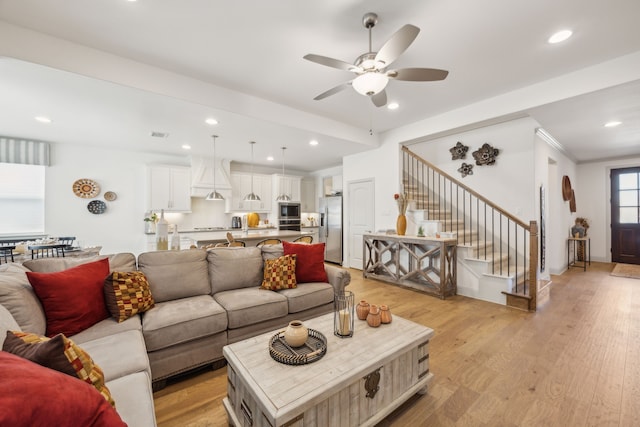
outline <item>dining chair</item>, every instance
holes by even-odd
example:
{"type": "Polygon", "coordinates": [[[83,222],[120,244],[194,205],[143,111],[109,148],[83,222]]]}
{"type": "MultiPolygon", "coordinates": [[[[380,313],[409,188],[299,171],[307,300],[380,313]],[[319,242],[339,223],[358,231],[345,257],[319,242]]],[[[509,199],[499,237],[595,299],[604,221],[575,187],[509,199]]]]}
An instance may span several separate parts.
{"type": "Polygon", "coordinates": [[[64,252],[66,245],[64,244],[55,244],[51,245],[31,245],[26,248],[31,251],[31,258],[34,259],[52,257],[66,257],[64,252]]]}
{"type": "Polygon", "coordinates": [[[3,258],[5,263],[14,262],[14,258],[13,251],[15,249],[15,245],[4,245],[0,246],[0,265],[2,262],[3,258]]]}
{"type": "Polygon", "coordinates": [[[77,237],[57,237],[56,240],[57,240],[59,244],[64,244],[68,248],[72,247],[76,238],[77,237]]]}
{"type": "Polygon", "coordinates": [[[305,235],[307,236],[302,236],[294,240],[293,241],[293,242],[300,243],[309,243],[309,244],[313,242],[313,237],[309,235],[305,235]]]}
{"type": "Polygon", "coordinates": [[[283,242],[279,239],[275,238],[268,238],[257,243],[256,246],[258,247],[264,245],[279,244],[283,242]]]}

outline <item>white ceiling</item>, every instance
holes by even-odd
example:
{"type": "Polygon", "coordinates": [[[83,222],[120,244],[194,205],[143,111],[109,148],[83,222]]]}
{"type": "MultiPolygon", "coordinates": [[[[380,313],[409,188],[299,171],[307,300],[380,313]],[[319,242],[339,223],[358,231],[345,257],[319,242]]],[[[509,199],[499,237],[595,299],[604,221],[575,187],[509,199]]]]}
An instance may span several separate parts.
{"type": "MultiPolygon", "coordinates": [[[[242,1],[200,0],[129,1],[121,0],[46,2],[35,0],[0,0],[0,20],[9,23],[264,99],[359,129],[366,135],[372,128],[374,135],[640,50],[640,2],[636,0],[555,0],[487,0],[480,2],[457,0],[327,0],[320,2],[246,0],[242,1]],[[349,73],[302,60],[304,54],[315,53],[350,62],[367,50],[368,36],[360,21],[364,13],[372,11],[379,15],[379,23],[373,30],[374,51],[407,22],[422,29],[416,40],[392,67],[429,67],[447,69],[451,74],[443,82],[390,82],[387,90],[390,100],[401,104],[397,111],[374,107],[367,98],[349,89],[318,102],[313,97],[351,78],[349,73]],[[570,27],[575,35],[565,43],[550,46],[545,41],[552,32],[570,27]]],[[[0,133],[53,141],[125,147],[131,149],[183,154],[179,146],[188,142],[196,155],[210,153],[210,133],[217,132],[219,155],[238,161],[249,162],[248,140],[256,140],[256,163],[268,164],[263,158],[272,153],[280,161],[279,146],[288,145],[287,161],[300,170],[314,170],[339,164],[341,157],[376,146],[330,132],[314,132],[294,120],[286,126],[262,118],[249,108],[230,111],[213,99],[205,106],[8,59],[0,60],[0,133]],[[45,128],[32,120],[34,113],[51,115],[55,122],[45,128]],[[201,118],[214,115],[221,123],[214,129],[203,126],[201,118]],[[158,141],[147,137],[151,130],[169,132],[169,139],[158,141]],[[311,137],[322,143],[313,151],[307,144],[311,137]]],[[[624,85],[533,109],[529,113],[563,145],[571,157],[580,162],[626,155],[640,155],[640,83],[624,85]],[[616,118],[624,124],[614,129],[602,129],[603,123],[616,118]]]]}

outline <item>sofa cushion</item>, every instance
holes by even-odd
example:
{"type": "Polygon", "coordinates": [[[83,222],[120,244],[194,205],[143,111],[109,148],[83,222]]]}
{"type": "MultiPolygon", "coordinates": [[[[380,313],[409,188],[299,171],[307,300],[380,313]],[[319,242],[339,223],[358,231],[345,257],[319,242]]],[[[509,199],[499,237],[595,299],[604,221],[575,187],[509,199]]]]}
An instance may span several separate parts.
{"type": "Polygon", "coordinates": [[[141,334],[142,324],[140,315],[135,315],[120,323],[111,317],[103,320],[71,337],[76,343],[83,344],[87,342],[130,330],[139,331],[141,334]]]}
{"type": "Polygon", "coordinates": [[[80,379],[96,388],[100,393],[111,405],[116,406],[106,385],[103,371],[92,359],[87,352],[61,333],[52,338],[43,337],[35,334],[13,331],[8,331],[3,346],[3,350],[34,362],[46,367],[80,379]]]}
{"type": "Polygon", "coordinates": [[[62,271],[79,265],[97,261],[103,259],[108,259],[110,271],[136,271],[136,257],[131,253],[119,253],[111,255],[102,255],[87,257],[67,257],[45,258],[25,261],[23,265],[32,271],[44,273],[62,271]]]}
{"type": "Polygon", "coordinates": [[[283,241],[284,254],[297,254],[296,271],[297,283],[316,282],[328,282],[324,264],[325,243],[314,244],[300,243],[294,243],[283,241]]]}
{"type": "Polygon", "coordinates": [[[175,300],[200,295],[206,295],[211,293],[207,267],[207,253],[203,250],[185,250],[183,251],[162,251],[142,253],[138,258],[139,270],[143,272],[147,278],[156,303],[175,300]]]}
{"type": "Polygon", "coordinates": [[[108,382],[108,385],[117,404],[117,410],[123,421],[127,423],[129,427],[157,427],[155,415],[153,395],[151,384],[151,380],[148,374],[141,372],[132,374],[124,376],[108,382]]]}
{"type": "Polygon", "coordinates": [[[44,308],[47,325],[46,335],[50,337],[60,333],[70,336],[104,319],[109,317],[104,300],[103,289],[104,279],[109,273],[109,267],[107,258],[94,262],[80,265],[60,272],[46,273],[27,272],[27,277],[44,308]]]}
{"type": "Polygon", "coordinates": [[[253,324],[280,317],[285,317],[288,313],[288,303],[286,297],[277,292],[273,292],[254,287],[218,292],[214,296],[217,302],[226,310],[228,319],[228,329],[234,329],[253,324]]]}
{"type": "Polygon", "coordinates": [[[213,248],[208,250],[209,274],[211,282],[211,290],[214,295],[219,292],[228,290],[251,287],[259,287],[262,281],[263,273],[263,262],[260,248],[256,247],[224,247],[220,248],[213,248]]]}
{"type": "Polygon", "coordinates": [[[264,268],[263,279],[261,287],[263,289],[276,291],[276,290],[296,288],[296,278],[295,273],[296,259],[296,255],[287,255],[274,259],[268,259],[264,261],[264,268]]]}
{"type": "Polygon", "coordinates": [[[147,351],[154,351],[181,343],[215,334],[227,330],[227,315],[223,308],[209,295],[194,296],[156,304],[154,308],[145,313],[143,320],[143,330],[147,351]]]}
{"type": "Polygon", "coordinates": [[[120,272],[114,271],[104,280],[104,293],[106,306],[110,314],[119,322],[121,322],[138,313],[144,312],[154,307],[154,301],[149,284],[144,273],[139,271],[131,272],[120,272]]]}
{"type": "Polygon", "coordinates": [[[82,344],[82,348],[92,355],[93,361],[102,368],[106,382],[128,375],[138,372],[147,372],[150,374],[149,362],[143,337],[141,331],[129,330],[86,342],[82,344]]]}
{"type": "Polygon", "coordinates": [[[100,394],[94,387],[77,379],[54,370],[49,369],[15,355],[5,352],[0,352],[0,425],[18,427],[55,425],[61,427],[91,426],[104,427],[126,426],[116,411],[100,394]]]}
{"type": "Polygon", "coordinates": [[[288,302],[288,309],[289,313],[297,313],[312,308],[333,302],[334,298],[334,290],[333,286],[327,283],[315,282],[307,283],[294,289],[285,289],[278,292],[287,298],[288,302]]]}
{"type": "Polygon", "coordinates": [[[284,251],[282,243],[278,244],[270,245],[263,245],[260,247],[262,254],[263,260],[271,259],[275,259],[280,257],[284,255],[284,251]]]}
{"type": "Polygon", "coordinates": [[[11,314],[20,327],[20,329],[44,335],[46,331],[46,320],[43,308],[28,280],[26,274],[29,270],[21,265],[12,263],[0,265],[0,302],[11,314]]]}
{"type": "Polygon", "coordinates": [[[0,349],[4,342],[6,335],[7,331],[16,331],[21,330],[19,326],[15,321],[13,317],[10,313],[4,306],[0,305],[0,349]]]}

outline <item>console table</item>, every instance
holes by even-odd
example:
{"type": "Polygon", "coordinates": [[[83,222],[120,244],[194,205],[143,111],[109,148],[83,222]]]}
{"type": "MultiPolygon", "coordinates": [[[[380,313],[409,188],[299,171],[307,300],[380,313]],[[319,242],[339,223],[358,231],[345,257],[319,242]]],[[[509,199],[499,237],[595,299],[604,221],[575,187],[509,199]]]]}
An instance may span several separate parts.
{"type": "Polygon", "coordinates": [[[590,255],[591,244],[590,246],[590,238],[586,237],[569,237],[567,244],[567,270],[571,267],[576,267],[583,268],[583,271],[586,271],[588,263],[590,265],[591,258],[590,255]],[[581,260],[577,260],[577,252],[579,246],[582,246],[583,252],[583,259],[581,260]],[[573,260],[572,262],[570,256],[571,250],[571,246],[573,246],[573,260]],[[583,261],[580,265],[578,261],[583,261]]]}
{"type": "Polygon", "coordinates": [[[365,278],[369,277],[417,289],[443,299],[448,296],[456,295],[457,289],[457,238],[441,238],[419,237],[379,234],[364,234],[363,239],[363,261],[364,265],[363,274],[365,278]]]}

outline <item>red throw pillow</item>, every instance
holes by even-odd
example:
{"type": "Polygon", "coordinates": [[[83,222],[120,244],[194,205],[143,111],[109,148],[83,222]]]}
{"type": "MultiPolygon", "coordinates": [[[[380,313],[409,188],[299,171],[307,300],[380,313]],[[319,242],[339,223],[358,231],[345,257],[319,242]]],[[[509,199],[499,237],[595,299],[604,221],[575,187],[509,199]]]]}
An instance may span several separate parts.
{"type": "Polygon", "coordinates": [[[107,258],[101,260],[80,265],[60,272],[46,273],[26,272],[28,279],[44,309],[47,323],[46,335],[52,337],[60,333],[71,336],[109,317],[105,302],[103,291],[104,280],[109,274],[109,262],[107,258]]]}
{"type": "Polygon", "coordinates": [[[295,273],[297,283],[314,282],[327,282],[328,280],[324,264],[325,243],[320,243],[316,244],[294,243],[283,241],[284,255],[296,254],[296,266],[295,273]]]}
{"type": "Polygon", "coordinates": [[[0,355],[0,425],[20,427],[54,425],[62,427],[90,426],[101,427],[127,427],[116,411],[101,395],[94,387],[78,379],[55,370],[44,367],[15,355],[2,351],[0,355]]]}

